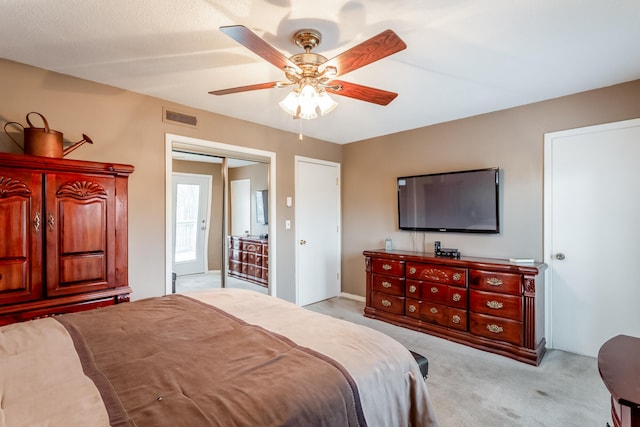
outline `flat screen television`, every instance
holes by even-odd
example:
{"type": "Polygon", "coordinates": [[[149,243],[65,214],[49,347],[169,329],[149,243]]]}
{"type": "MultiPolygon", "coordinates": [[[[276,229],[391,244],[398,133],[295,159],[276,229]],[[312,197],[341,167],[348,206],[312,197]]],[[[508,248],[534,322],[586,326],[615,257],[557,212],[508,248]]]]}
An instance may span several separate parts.
{"type": "Polygon", "coordinates": [[[447,232],[480,233],[499,233],[499,168],[494,168],[481,169],[413,176],[397,177],[399,229],[404,230],[447,232]]]}

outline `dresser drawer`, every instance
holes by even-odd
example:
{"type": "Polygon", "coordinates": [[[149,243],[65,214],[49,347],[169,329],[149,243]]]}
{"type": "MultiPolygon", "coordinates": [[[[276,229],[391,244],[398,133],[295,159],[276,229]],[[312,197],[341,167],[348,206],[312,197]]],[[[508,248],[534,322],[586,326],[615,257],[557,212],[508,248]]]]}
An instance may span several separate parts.
{"type": "Polygon", "coordinates": [[[235,249],[231,249],[229,253],[229,258],[233,260],[240,261],[241,261],[242,257],[241,258],[241,253],[239,250],[235,249]]]}
{"type": "Polygon", "coordinates": [[[391,313],[400,315],[404,315],[405,298],[378,292],[372,292],[371,294],[372,306],[376,309],[391,313]]]}
{"type": "Polygon", "coordinates": [[[244,241],[242,245],[242,249],[247,252],[260,253],[261,255],[262,251],[262,245],[261,243],[251,242],[244,241]]]}
{"type": "Polygon", "coordinates": [[[491,292],[472,290],[470,292],[469,307],[471,311],[521,321],[523,320],[523,298],[520,296],[516,296],[491,292]]]}
{"type": "Polygon", "coordinates": [[[242,266],[241,262],[233,260],[229,260],[229,270],[231,271],[238,272],[242,272],[242,266]]]}
{"type": "Polygon", "coordinates": [[[463,331],[467,330],[467,314],[466,310],[449,307],[441,304],[434,304],[430,302],[410,299],[407,299],[406,306],[406,312],[407,316],[430,323],[463,331]]]}
{"type": "Polygon", "coordinates": [[[523,345],[523,323],[494,316],[485,315],[471,312],[469,315],[469,328],[470,332],[476,335],[488,338],[492,340],[498,340],[507,342],[521,346],[523,345]]]}
{"type": "Polygon", "coordinates": [[[239,239],[235,238],[230,238],[230,248],[233,249],[240,250],[241,248],[241,243],[239,239]]]}
{"type": "Polygon", "coordinates": [[[406,296],[435,303],[444,304],[447,302],[448,286],[444,284],[425,282],[407,279],[407,283],[406,296]]]}
{"type": "Polygon", "coordinates": [[[467,329],[467,323],[468,315],[466,309],[462,309],[454,308],[450,307],[448,311],[449,312],[448,321],[448,327],[459,330],[466,331],[467,329]]]}
{"type": "Polygon", "coordinates": [[[249,264],[248,266],[247,264],[247,269],[246,273],[250,276],[255,277],[261,277],[262,275],[261,267],[249,264]]]}
{"type": "Polygon", "coordinates": [[[248,264],[260,266],[262,263],[262,256],[259,254],[248,252],[247,255],[247,259],[246,261],[248,264]]]}
{"type": "Polygon", "coordinates": [[[522,295],[522,280],[521,275],[517,274],[492,272],[472,269],[469,274],[470,274],[469,286],[475,289],[517,295],[522,295]]]}
{"type": "Polygon", "coordinates": [[[467,306],[468,294],[468,290],[465,288],[461,288],[453,286],[448,286],[447,293],[447,299],[446,304],[452,307],[462,308],[466,310],[467,306]]]}
{"type": "Polygon", "coordinates": [[[420,319],[431,323],[447,327],[449,323],[448,312],[448,307],[444,305],[439,304],[435,304],[421,300],[419,314],[420,312],[420,319]]]}
{"type": "Polygon", "coordinates": [[[402,277],[404,274],[404,261],[396,260],[391,260],[379,258],[372,258],[372,272],[382,274],[402,277]]]}
{"type": "Polygon", "coordinates": [[[400,277],[390,276],[386,275],[372,274],[372,290],[377,292],[381,292],[394,295],[400,296],[404,296],[405,290],[405,279],[400,277]]]}
{"type": "Polygon", "coordinates": [[[406,277],[417,280],[434,282],[453,285],[457,286],[466,287],[467,283],[467,270],[463,268],[446,267],[437,265],[408,262],[406,266],[406,277]]]}

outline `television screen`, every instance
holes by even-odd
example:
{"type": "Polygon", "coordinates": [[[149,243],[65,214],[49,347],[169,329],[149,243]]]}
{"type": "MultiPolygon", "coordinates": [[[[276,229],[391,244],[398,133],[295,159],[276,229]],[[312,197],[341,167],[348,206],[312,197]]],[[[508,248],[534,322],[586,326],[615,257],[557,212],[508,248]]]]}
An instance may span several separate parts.
{"type": "Polygon", "coordinates": [[[399,229],[404,230],[483,233],[499,233],[499,168],[484,169],[403,177],[397,178],[399,229]]]}

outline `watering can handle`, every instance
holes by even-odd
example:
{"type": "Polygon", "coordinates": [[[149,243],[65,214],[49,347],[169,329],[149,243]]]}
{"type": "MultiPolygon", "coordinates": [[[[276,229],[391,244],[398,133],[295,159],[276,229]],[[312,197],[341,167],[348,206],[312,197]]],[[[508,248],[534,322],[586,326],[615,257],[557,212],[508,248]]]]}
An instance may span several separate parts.
{"type": "Polygon", "coordinates": [[[10,133],[7,130],[7,126],[12,125],[16,125],[20,126],[23,130],[24,132],[24,128],[20,123],[16,122],[7,122],[6,124],[5,122],[4,128],[5,132],[10,139],[22,150],[24,150],[24,147],[20,145],[18,141],[12,137],[10,133]]]}
{"type": "Polygon", "coordinates": [[[41,114],[37,112],[31,112],[27,114],[26,119],[27,122],[29,126],[33,128],[34,127],[29,118],[30,115],[32,114],[36,114],[40,116],[44,124],[44,131],[48,133],[49,133],[50,129],[49,128],[48,122],[45,117],[41,114]]]}

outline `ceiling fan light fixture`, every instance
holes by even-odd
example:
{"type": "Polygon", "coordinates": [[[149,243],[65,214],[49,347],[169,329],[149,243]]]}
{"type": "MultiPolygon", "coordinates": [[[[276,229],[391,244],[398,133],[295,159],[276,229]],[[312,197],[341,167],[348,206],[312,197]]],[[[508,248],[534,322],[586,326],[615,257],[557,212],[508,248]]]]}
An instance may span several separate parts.
{"type": "Polygon", "coordinates": [[[322,117],[332,111],[338,104],[327,94],[325,90],[312,83],[307,82],[302,84],[300,88],[296,88],[285,97],[279,104],[283,110],[295,118],[310,119],[314,119],[318,117],[318,111],[322,117]]]}

